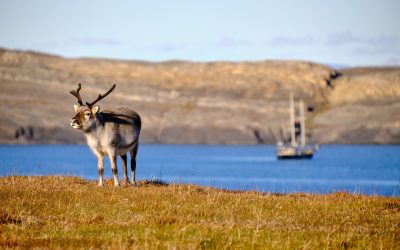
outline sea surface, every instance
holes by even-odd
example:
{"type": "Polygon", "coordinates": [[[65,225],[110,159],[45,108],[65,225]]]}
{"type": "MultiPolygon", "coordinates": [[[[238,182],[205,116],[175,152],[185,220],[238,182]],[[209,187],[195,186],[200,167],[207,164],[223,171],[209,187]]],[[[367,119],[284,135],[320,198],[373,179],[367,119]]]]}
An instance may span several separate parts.
{"type": "MultiPolygon", "coordinates": [[[[326,193],[342,191],[352,193],[361,194],[391,196],[400,196],[400,146],[362,145],[324,145],[316,153],[313,159],[293,160],[276,160],[274,146],[226,146],[194,145],[140,145],[137,161],[137,180],[151,179],[164,181],[170,183],[189,183],[233,190],[255,190],[264,192],[285,193],[301,192],[312,193],[326,193]]],[[[87,145],[0,145],[0,176],[17,175],[71,175],[93,180],[97,179],[97,161],[87,145]]],[[[111,178],[109,159],[105,157],[105,178],[111,178]]],[[[120,179],[122,175],[121,160],[118,161],[120,179]]]]}

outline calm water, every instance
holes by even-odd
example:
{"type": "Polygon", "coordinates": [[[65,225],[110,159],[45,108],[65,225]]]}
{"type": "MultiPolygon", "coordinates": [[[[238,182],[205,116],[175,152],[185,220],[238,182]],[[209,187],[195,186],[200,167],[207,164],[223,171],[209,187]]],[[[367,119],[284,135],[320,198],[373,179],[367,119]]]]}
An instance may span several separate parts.
{"type": "MultiPolygon", "coordinates": [[[[228,189],[268,191],[279,193],[297,192],[324,193],[338,191],[345,191],[353,193],[374,194],[389,196],[400,196],[400,146],[349,146],[337,145],[323,146],[312,160],[292,160],[278,161],[275,157],[274,146],[225,146],[171,145],[142,145],[139,149],[137,173],[137,179],[160,179],[168,182],[191,183],[228,189]]],[[[2,145],[0,149],[0,175],[73,175],[91,179],[97,179],[97,161],[87,146],[81,145],[64,145],[6,146],[2,145]]],[[[112,177],[108,158],[105,158],[105,173],[106,179],[112,177]]]]}

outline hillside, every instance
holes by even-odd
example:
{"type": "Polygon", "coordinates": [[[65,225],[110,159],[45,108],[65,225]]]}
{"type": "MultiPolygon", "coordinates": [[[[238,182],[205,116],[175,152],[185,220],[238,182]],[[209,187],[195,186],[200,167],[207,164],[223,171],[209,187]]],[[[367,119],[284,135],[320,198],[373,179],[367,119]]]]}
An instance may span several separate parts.
{"type": "Polygon", "coordinates": [[[315,109],[309,115],[307,121],[314,141],[321,143],[400,143],[400,68],[374,68],[346,69],[339,72],[320,64],[298,61],[223,62],[202,63],[179,61],[171,61],[158,63],[84,58],[71,59],[36,53],[6,50],[2,49],[0,56],[0,143],[84,143],[84,136],[68,126],[76,99],[68,93],[81,82],[83,86],[81,94],[85,102],[94,99],[98,93],[106,91],[113,83],[117,83],[117,88],[110,96],[100,102],[101,108],[124,106],[132,108],[141,114],[143,125],[141,141],[148,143],[180,143],[241,144],[274,143],[284,135],[288,121],[288,93],[293,93],[315,109]]]}

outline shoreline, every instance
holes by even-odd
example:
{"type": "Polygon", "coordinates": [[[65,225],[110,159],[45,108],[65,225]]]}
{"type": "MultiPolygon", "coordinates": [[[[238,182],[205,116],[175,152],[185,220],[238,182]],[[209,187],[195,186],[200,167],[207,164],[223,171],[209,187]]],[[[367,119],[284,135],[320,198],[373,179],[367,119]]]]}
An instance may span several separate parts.
{"type": "MultiPolygon", "coordinates": [[[[233,146],[276,146],[276,144],[217,144],[195,143],[155,143],[151,142],[151,143],[144,142],[139,145],[161,145],[170,146],[168,145],[175,146],[186,146],[184,145],[191,146],[233,146]]],[[[321,147],[328,146],[400,146],[400,143],[325,143],[321,144],[317,144],[321,147]]],[[[53,143],[0,143],[0,146],[8,146],[6,145],[15,146],[19,145],[24,146],[24,145],[29,146],[43,146],[47,145],[56,146],[58,145],[63,146],[78,146],[83,145],[87,146],[87,143],[53,143]]]]}

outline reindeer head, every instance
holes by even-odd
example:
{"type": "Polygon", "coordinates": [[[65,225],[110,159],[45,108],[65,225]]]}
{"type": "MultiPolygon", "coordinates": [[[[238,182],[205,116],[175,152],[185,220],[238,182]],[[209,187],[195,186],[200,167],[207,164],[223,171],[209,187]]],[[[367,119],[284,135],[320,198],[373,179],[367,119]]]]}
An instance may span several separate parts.
{"type": "Polygon", "coordinates": [[[97,112],[98,114],[100,107],[94,103],[96,103],[105,97],[113,91],[116,86],[116,83],[103,95],[99,94],[96,100],[90,103],[86,102],[86,104],[84,105],[80,96],[79,92],[81,88],[81,84],[79,82],[77,90],[73,90],[69,92],[78,99],[78,105],[74,105],[75,115],[71,120],[70,125],[74,128],[80,130],[87,131],[94,126],[97,112]]]}

